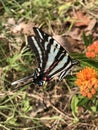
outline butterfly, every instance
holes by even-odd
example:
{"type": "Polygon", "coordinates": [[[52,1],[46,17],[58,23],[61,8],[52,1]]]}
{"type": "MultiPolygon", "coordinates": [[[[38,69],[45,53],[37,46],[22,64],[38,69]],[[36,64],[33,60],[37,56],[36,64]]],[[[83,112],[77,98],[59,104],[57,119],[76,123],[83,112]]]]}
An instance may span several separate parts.
{"type": "Polygon", "coordinates": [[[78,64],[78,61],[72,60],[67,51],[54,39],[49,35],[40,29],[41,28],[34,27],[33,28],[35,35],[36,36],[32,35],[27,37],[27,41],[29,46],[34,52],[38,62],[38,66],[33,73],[29,76],[23,78],[12,83],[12,85],[22,85],[30,83],[39,84],[37,85],[42,86],[46,81],[50,81],[56,76],[58,76],[58,80],[60,81],[65,77],[67,76],[70,71],[73,67],[73,66],[78,64]]]}

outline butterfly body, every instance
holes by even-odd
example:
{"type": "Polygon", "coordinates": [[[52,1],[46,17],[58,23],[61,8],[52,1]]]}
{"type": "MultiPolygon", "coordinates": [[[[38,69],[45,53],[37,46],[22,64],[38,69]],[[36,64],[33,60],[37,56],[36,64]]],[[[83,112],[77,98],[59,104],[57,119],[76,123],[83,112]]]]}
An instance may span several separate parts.
{"type": "Polygon", "coordinates": [[[78,61],[73,61],[70,57],[66,50],[55,40],[49,35],[41,30],[42,29],[36,28],[34,27],[33,29],[35,33],[35,36],[28,36],[27,39],[28,44],[31,49],[32,50],[34,51],[38,62],[38,68],[36,69],[35,70],[32,75],[28,77],[28,76],[20,80],[13,82],[12,85],[16,84],[20,84],[18,83],[23,82],[24,84],[29,80],[27,79],[31,79],[30,82],[32,82],[41,86],[47,81],[53,80],[52,79],[57,75],[60,82],[69,72],[72,68],[73,66],[78,64],[78,61]]]}
{"type": "Polygon", "coordinates": [[[48,71],[45,73],[41,73],[37,70],[40,70],[38,67],[33,74],[34,74],[33,77],[33,83],[38,84],[40,86],[42,86],[46,81],[50,81],[52,78],[48,76],[48,71]]]}

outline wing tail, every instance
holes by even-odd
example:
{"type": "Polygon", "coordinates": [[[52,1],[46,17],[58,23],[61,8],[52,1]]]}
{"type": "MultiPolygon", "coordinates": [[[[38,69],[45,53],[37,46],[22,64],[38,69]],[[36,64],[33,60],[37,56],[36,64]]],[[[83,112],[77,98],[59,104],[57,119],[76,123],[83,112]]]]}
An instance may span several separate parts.
{"type": "Polygon", "coordinates": [[[60,73],[59,77],[59,81],[60,81],[65,77],[68,75],[68,74],[72,69],[75,65],[79,65],[79,61],[73,60],[72,59],[71,65],[68,66],[70,67],[65,68],[65,70],[60,73]]]}
{"type": "Polygon", "coordinates": [[[19,80],[15,81],[11,83],[12,86],[16,85],[16,87],[22,86],[32,83],[33,81],[34,74],[33,74],[29,76],[27,76],[19,80]]]}

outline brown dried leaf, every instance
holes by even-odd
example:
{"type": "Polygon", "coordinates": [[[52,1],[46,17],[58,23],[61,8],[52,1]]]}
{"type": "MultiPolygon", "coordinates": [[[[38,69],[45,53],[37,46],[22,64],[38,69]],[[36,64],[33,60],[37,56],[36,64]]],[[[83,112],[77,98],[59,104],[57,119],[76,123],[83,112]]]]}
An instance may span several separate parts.
{"type": "Polygon", "coordinates": [[[81,32],[79,28],[75,28],[70,32],[68,33],[68,37],[69,36],[74,39],[77,40],[81,40],[81,32]]]}
{"type": "Polygon", "coordinates": [[[13,18],[9,18],[7,24],[10,25],[15,25],[15,19],[13,18]]]}
{"type": "Polygon", "coordinates": [[[14,34],[17,34],[21,32],[24,34],[28,35],[33,34],[33,28],[32,30],[33,24],[34,23],[28,22],[30,23],[21,22],[20,23],[12,27],[11,30],[14,34]]]}
{"type": "MultiPolygon", "coordinates": [[[[53,38],[62,46],[69,52],[79,52],[83,51],[84,47],[84,45],[80,42],[80,38],[79,37],[79,41],[76,41],[78,40],[71,37],[69,37],[65,35],[61,36],[62,35],[54,35],[53,38]]],[[[76,35],[76,37],[77,37],[77,36],[76,35]]]]}
{"type": "Polygon", "coordinates": [[[35,25],[31,22],[27,23],[27,24],[23,22],[20,24],[23,31],[23,33],[28,35],[33,34],[33,27],[35,25]]]}
{"type": "Polygon", "coordinates": [[[88,31],[91,31],[94,27],[96,23],[96,19],[93,18],[89,23],[88,27],[84,30],[88,31]]]}
{"type": "Polygon", "coordinates": [[[70,51],[69,49],[70,54],[72,52],[79,52],[77,53],[83,52],[84,48],[84,44],[80,41],[78,41],[70,37],[67,37],[67,39],[69,42],[71,46],[70,51]]]}
{"type": "Polygon", "coordinates": [[[71,47],[69,42],[67,40],[65,35],[64,37],[60,35],[53,35],[53,38],[62,46],[67,50],[69,51],[71,47]]]}
{"type": "Polygon", "coordinates": [[[76,19],[75,26],[79,27],[84,26],[88,26],[88,25],[90,21],[90,17],[85,14],[81,11],[77,11],[75,14],[74,18],[76,19]]]}

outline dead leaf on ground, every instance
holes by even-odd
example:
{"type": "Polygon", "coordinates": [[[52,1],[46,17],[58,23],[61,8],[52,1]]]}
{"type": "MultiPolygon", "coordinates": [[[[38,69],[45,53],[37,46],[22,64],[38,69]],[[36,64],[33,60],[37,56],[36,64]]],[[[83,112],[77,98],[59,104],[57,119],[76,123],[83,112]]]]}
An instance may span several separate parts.
{"type": "Polygon", "coordinates": [[[84,48],[84,45],[82,41],[79,41],[74,39],[70,37],[67,37],[67,39],[69,42],[71,47],[69,51],[70,53],[74,52],[78,52],[79,53],[83,52],[84,48]]]}
{"type": "MultiPolygon", "coordinates": [[[[53,38],[62,46],[69,52],[82,52],[84,49],[84,44],[81,42],[80,37],[78,41],[76,41],[78,40],[69,36],[70,35],[67,36],[63,34],[64,35],[54,35],[53,38]],[[80,40],[80,41],[79,42],[79,40],[80,40]]],[[[77,36],[76,35],[76,37],[77,37],[77,36]]]]}
{"type": "Polygon", "coordinates": [[[71,47],[69,42],[67,41],[66,36],[57,35],[53,35],[53,38],[62,46],[67,50],[69,51],[71,47]]]}
{"type": "Polygon", "coordinates": [[[94,27],[97,21],[95,21],[97,20],[93,18],[92,20],[91,18],[91,20],[88,25],[88,27],[84,30],[87,31],[91,31],[94,27]]]}
{"type": "Polygon", "coordinates": [[[27,23],[20,19],[16,24],[16,22],[14,18],[9,18],[7,22],[3,24],[8,31],[9,29],[9,33],[12,33],[17,35],[21,33],[26,34],[24,35],[29,35],[34,34],[33,31],[32,27],[36,25],[32,22],[29,22],[27,23]]]}
{"type": "Polygon", "coordinates": [[[23,22],[20,23],[16,25],[12,28],[12,31],[14,34],[22,32],[24,34],[28,35],[33,34],[33,30],[32,27],[34,26],[32,22],[27,23],[23,22]]]}
{"type": "Polygon", "coordinates": [[[10,25],[15,25],[15,23],[16,23],[14,18],[9,18],[7,24],[10,25]]]}
{"type": "Polygon", "coordinates": [[[36,25],[32,22],[29,22],[27,23],[20,19],[16,24],[16,22],[14,18],[8,18],[8,21],[7,22],[3,24],[5,28],[9,31],[9,33],[17,35],[23,34],[27,35],[31,35],[34,34],[33,31],[33,26],[34,26],[36,25]]]}
{"type": "Polygon", "coordinates": [[[90,21],[90,16],[89,16],[82,11],[80,10],[74,13],[74,17],[72,18],[76,19],[76,22],[73,24],[78,27],[84,26],[88,26],[88,25],[90,21]]]}
{"type": "Polygon", "coordinates": [[[67,35],[76,40],[81,40],[81,33],[82,33],[80,29],[78,28],[74,28],[74,29],[67,34],[67,35]]]}

